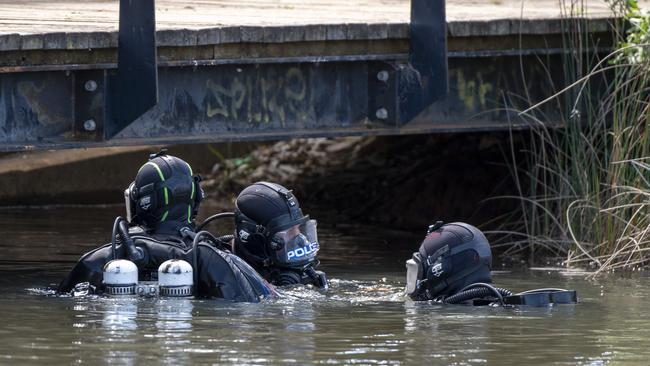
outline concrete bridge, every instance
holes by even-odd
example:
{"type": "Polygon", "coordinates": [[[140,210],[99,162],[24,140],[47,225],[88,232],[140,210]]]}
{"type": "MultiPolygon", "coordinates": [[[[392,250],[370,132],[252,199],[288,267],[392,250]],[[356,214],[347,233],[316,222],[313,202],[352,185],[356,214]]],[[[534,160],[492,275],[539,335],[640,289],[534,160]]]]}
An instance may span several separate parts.
{"type": "MultiPolygon", "coordinates": [[[[318,136],[425,133],[470,130],[489,130],[527,126],[516,114],[507,109],[543,99],[564,84],[561,54],[566,51],[567,37],[588,37],[600,51],[612,48],[609,26],[612,16],[604,2],[588,0],[587,18],[573,16],[571,9],[559,7],[557,0],[518,1],[504,0],[434,0],[334,0],[324,3],[295,0],[207,1],[158,0],[155,5],[157,32],[153,29],[154,0],[123,1],[121,15],[117,0],[65,1],[4,1],[0,2],[0,151],[81,147],[211,142],[318,136]]],[[[552,124],[560,118],[558,105],[549,105],[543,110],[545,121],[552,124]]]]}

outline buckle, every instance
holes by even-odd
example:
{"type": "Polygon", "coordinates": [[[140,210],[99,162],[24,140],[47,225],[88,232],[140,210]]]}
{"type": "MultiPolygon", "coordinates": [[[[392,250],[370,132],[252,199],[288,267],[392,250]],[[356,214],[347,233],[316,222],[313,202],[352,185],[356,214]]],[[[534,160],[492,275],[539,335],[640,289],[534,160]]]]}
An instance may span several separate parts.
{"type": "Polygon", "coordinates": [[[167,155],[167,150],[166,148],[162,148],[159,152],[155,153],[149,155],[149,160],[152,160],[158,157],[164,156],[167,155]]]}
{"type": "Polygon", "coordinates": [[[427,231],[427,235],[430,234],[440,228],[444,225],[444,222],[442,221],[436,221],[434,224],[429,226],[427,231]]]}
{"type": "Polygon", "coordinates": [[[255,228],[255,233],[258,233],[264,235],[266,234],[266,228],[264,226],[260,225],[256,225],[255,228]]]}

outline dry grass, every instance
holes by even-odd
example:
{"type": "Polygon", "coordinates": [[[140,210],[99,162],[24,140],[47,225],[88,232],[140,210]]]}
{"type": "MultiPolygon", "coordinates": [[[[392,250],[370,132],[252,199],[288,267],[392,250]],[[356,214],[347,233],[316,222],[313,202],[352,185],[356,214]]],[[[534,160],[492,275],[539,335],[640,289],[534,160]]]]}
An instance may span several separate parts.
{"type": "MultiPolygon", "coordinates": [[[[595,275],[609,270],[638,268],[650,263],[650,154],[650,77],[650,64],[645,54],[648,45],[643,42],[648,32],[647,17],[632,23],[626,34],[624,21],[613,25],[613,33],[620,45],[617,50],[602,58],[590,51],[595,48],[586,32],[586,19],[565,22],[565,46],[567,50],[564,63],[568,86],[546,100],[532,105],[520,113],[531,123],[531,142],[526,161],[517,161],[512,153],[512,174],[520,195],[500,198],[520,200],[520,210],[513,215],[509,225],[497,232],[500,236],[497,246],[507,246],[506,254],[527,251],[532,256],[541,251],[564,257],[566,266],[592,267],[595,275]],[[536,116],[536,110],[542,104],[561,99],[565,102],[563,129],[551,130],[536,116]]],[[[640,16],[633,1],[613,1],[612,7],[625,18],[640,16]]],[[[576,16],[572,8],[583,14],[584,4],[580,1],[567,1],[562,4],[568,15],[576,16]]]]}

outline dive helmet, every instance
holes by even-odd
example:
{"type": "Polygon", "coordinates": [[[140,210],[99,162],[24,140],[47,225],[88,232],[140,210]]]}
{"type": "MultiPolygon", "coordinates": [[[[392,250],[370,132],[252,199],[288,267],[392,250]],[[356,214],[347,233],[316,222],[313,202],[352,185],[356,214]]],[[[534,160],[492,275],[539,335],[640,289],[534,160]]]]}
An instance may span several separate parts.
{"type": "Polygon", "coordinates": [[[418,251],[406,262],[407,272],[407,293],[413,300],[437,300],[453,295],[467,286],[476,283],[492,283],[491,274],[492,257],[489,243],[483,233],[475,227],[464,223],[453,223],[443,225],[441,221],[430,227],[427,234],[418,251]]]}
{"type": "Polygon", "coordinates": [[[162,227],[168,226],[172,229],[176,230],[183,226],[191,225],[197,213],[204,194],[199,184],[200,176],[194,176],[190,165],[177,157],[169,156],[163,151],[159,153],[150,155],[150,160],[140,168],[134,180],[124,192],[127,210],[127,220],[131,223],[145,226],[149,229],[156,230],[162,227]]]}
{"type": "Polygon", "coordinates": [[[298,202],[292,192],[279,184],[264,182],[257,182],[244,189],[236,199],[235,218],[236,231],[234,252],[259,270],[264,267],[276,267],[297,269],[302,268],[316,261],[316,257],[319,247],[316,229],[316,221],[303,214],[298,202]]]}

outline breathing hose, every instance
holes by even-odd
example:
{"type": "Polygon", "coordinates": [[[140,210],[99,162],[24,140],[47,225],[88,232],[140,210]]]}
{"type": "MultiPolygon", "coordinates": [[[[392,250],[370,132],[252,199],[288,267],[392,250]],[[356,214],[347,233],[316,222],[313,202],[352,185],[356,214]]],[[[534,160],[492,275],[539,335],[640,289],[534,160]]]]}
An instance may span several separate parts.
{"type": "Polygon", "coordinates": [[[510,296],[514,293],[506,289],[495,287],[489,284],[483,283],[476,283],[465,287],[457,293],[444,299],[443,302],[449,304],[456,304],[479,298],[484,298],[490,296],[496,296],[501,304],[501,305],[505,305],[503,297],[506,296],[510,296]]]}
{"type": "Polygon", "coordinates": [[[229,243],[233,240],[235,236],[233,235],[225,235],[221,236],[214,238],[221,243],[220,244],[224,245],[224,246],[228,247],[229,243]]]}
{"type": "Polygon", "coordinates": [[[197,226],[196,231],[199,232],[208,224],[213,221],[224,218],[234,218],[235,216],[234,212],[222,212],[224,213],[220,213],[207,217],[202,223],[197,226]]]}
{"type": "Polygon", "coordinates": [[[213,235],[207,231],[200,231],[195,233],[185,227],[181,232],[182,234],[190,237],[193,239],[192,246],[192,255],[193,267],[194,281],[198,292],[198,245],[202,237],[208,237],[208,239],[216,243],[220,241],[221,239],[230,237],[231,239],[233,235],[226,235],[218,238],[213,235]]]}
{"type": "Polygon", "coordinates": [[[114,223],[112,230],[112,237],[111,242],[112,254],[113,260],[117,259],[116,246],[117,237],[119,222],[121,221],[122,217],[118,216],[115,220],[114,223]]]}
{"type": "Polygon", "coordinates": [[[137,248],[134,243],[129,234],[128,229],[128,221],[119,215],[115,220],[112,231],[112,236],[111,243],[112,249],[113,259],[117,259],[117,253],[116,244],[118,233],[121,238],[121,243],[125,246],[129,260],[136,262],[141,262],[144,258],[144,254],[141,248],[137,248]]]}
{"type": "MultiPolygon", "coordinates": [[[[211,241],[217,244],[227,245],[228,242],[234,238],[234,236],[232,235],[224,235],[219,237],[215,237],[212,233],[209,232],[204,230],[205,231],[201,231],[197,232],[193,238],[195,243],[198,244],[198,240],[197,237],[201,237],[206,236],[211,241]]],[[[222,248],[217,248],[222,250],[224,249],[222,248]]],[[[194,242],[193,245],[195,245],[194,242]]]]}
{"type": "Polygon", "coordinates": [[[198,255],[197,251],[198,239],[200,238],[199,234],[195,233],[190,228],[185,227],[180,230],[181,236],[188,237],[192,239],[192,264],[193,274],[194,290],[195,294],[198,293],[198,270],[197,266],[198,262],[198,255]]]}

